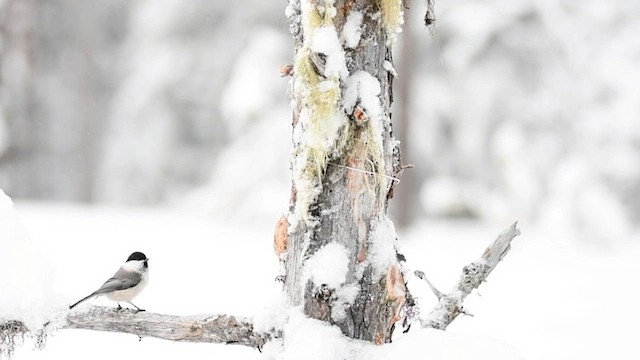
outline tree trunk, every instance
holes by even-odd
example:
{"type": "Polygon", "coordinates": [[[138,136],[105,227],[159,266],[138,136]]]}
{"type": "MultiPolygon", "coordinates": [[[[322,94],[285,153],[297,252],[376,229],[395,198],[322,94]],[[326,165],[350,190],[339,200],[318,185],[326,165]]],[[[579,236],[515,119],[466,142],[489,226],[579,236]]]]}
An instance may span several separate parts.
{"type": "Polygon", "coordinates": [[[293,118],[292,186],[286,259],[285,291],[292,304],[302,306],[307,316],[336,324],[349,337],[381,343],[389,342],[407,294],[404,281],[395,251],[396,236],[393,225],[386,215],[388,203],[401,168],[400,149],[392,135],[391,112],[393,71],[391,48],[403,22],[401,0],[324,0],[291,0],[287,9],[294,41],[295,53],[292,87],[294,113],[293,118]]]}

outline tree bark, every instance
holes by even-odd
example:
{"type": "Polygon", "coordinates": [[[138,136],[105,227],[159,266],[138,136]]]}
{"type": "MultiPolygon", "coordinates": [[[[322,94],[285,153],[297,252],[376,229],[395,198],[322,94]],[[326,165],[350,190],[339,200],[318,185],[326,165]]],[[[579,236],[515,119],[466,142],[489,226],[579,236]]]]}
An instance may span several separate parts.
{"type": "Polygon", "coordinates": [[[294,113],[293,118],[292,192],[290,205],[285,287],[289,300],[295,305],[302,305],[308,316],[338,325],[346,336],[380,343],[389,342],[406,295],[403,276],[396,258],[380,260],[378,254],[394,251],[396,238],[392,222],[386,217],[388,202],[402,165],[398,143],[392,136],[391,114],[393,69],[391,47],[403,20],[400,0],[349,0],[329,1],[291,0],[287,10],[294,40],[295,54],[292,87],[294,113]],[[330,242],[344,247],[348,260],[346,278],[338,284],[319,283],[305,271],[305,263],[330,242]],[[344,295],[355,289],[357,296],[344,295]]]}

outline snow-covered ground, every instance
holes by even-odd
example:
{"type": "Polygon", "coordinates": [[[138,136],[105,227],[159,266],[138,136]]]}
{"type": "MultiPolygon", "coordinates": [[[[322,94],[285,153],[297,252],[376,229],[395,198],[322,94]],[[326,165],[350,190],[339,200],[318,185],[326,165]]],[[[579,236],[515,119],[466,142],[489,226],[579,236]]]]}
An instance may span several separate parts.
{"type": "MultiPolygon", "coordinates": [[[[584,243],[561,238],[521,222],[522,236],[515,239],[512,250],[476,294],[466,298],[465,307],[473,316],[459,317],[446,332],[419,330],[416,324],[406,336],[397,331],[394,345],[381,347],[354,345],[344,351],[359,352],[342,355],[357,359],[401,359],[418,358],[443,359],[638,359],[640,355],[635,343],[640,316],[633,306],[639,294],[636,278],[640,271],[640,245],[636,238],[618,242],[615,248],[585,247],[584,243]]],[[[274,278],[278,273],[278,264],[272,249],[273,224],[263,221],[244,226],[216,223],[196,212],[166,208],[142,209],[76,206],[59,204],[17,203],[15,208],[35,246],[48,261],[52,273],[40,275],[54,279],[50,284],[62,303],[71,303],[93,291],[120,266],[132,251],[143,251],[150,259],[150,284],[134,303],[150,311],[174,314],[222,313],[257,316],[276,303],[280,289],[274,278]]],[[[177,343],[150,338],[139,339],[133,335],[62,329],[49,337],[44,351],[34,351],[29,343],[18,349],[14,359],[106,359],[123,358],[264,359],[263,354],[243,346],[177,343]]],[[[493,224],[428,220],[399,235],[409,268],[423,270],[435,286],[445,292],[455,283],[463,266],[480,256],[483,250],[508,224],[493,224]]],[[[334,330],[302,324],[296,345],[305,349],[326,348],[337,335],[334,330]],[[305,331],[317,337],[303,337],[305,331]]],[[[436,300],[423,282],[411,278],[409,286],[420,301],[422,316],[430,311],[436,300]]],[[[13,249],[4,235],[0,240],[1,250],[13,249]]],[[[332,358],[320,351],[314,353],[315,359],[332,358]]],[[[10,262],[0,265],[2,274],[8,274],[10,262]]],[[[110,303],[98,298],[83,305],[110,303]]],[[[27,255],[18,253],[13,257],[14,263],[27,255]]]]}

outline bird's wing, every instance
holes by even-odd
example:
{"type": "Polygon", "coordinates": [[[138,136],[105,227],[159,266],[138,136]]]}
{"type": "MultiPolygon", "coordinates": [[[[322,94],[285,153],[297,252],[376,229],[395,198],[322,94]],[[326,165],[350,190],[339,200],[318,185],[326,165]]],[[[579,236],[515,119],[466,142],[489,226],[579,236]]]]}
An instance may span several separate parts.
{"type": "Polygon", "coordinates": [[[96,291],[93,295],[97,295],[114,291],[127,289],[137,285],[141,280],[141,275],[137,272],[128,271],[121,268],[96,291]]]}

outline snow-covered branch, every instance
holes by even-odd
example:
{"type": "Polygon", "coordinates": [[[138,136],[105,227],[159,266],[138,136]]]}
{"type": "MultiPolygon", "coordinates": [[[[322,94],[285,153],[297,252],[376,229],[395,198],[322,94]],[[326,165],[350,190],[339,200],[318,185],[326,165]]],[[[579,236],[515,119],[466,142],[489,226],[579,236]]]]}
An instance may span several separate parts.
{"type": "Polygon", "coordinates": [[[137,312],[129,310],[118,310],[106,307],[94,307],[86,312],[73,312],[68,315],[67,322],[63,327],[69,329],[82,329],[115,332],[135,334],[140,337],[154,337],[173,341],[211,343],[235,343],[260,349],[270,339],[268,334],[255,332],[252,324],[248,319],[226,315],[204,315],[180,316],[160,314],[149,312],[137,312]]]}
{"type": "Polygon", "coordinates": [[[464,312],[462,305],[465,298],[484,281],[497,265],[504,257],[510,249],[512,240],[521,233],[517,227],[517,221],[511,227],[501,233],[495,241],[486,249],[481,257],[477,260],[464,267],[459,281],[452,291],[446,294],[440,294],[438,303],[428,316],[422,325],[425,327],[443,330],[460,314],[464,312]]]}

